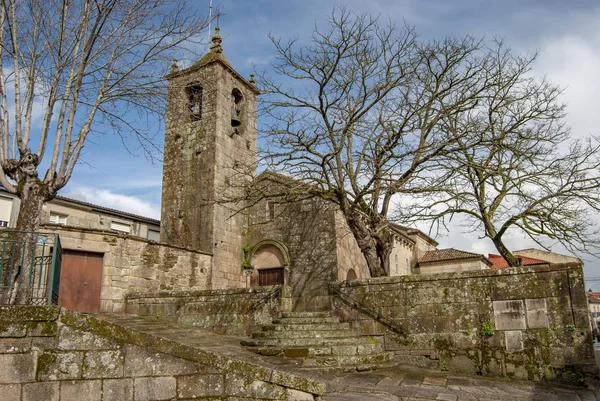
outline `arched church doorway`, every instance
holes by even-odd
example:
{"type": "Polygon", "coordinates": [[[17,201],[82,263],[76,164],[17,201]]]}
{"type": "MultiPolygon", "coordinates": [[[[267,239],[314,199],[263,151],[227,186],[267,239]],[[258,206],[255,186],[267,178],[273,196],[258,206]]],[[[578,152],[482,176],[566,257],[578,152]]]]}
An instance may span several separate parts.
{"type": "Polygon", "coordinates": [[[285,272],[286,260],[281,250],[277,246],[270,244],[265,244],[257,249],[254,253],[253,258],[253,264],[258,273],[258,286],[283,285],[285,282],[285,272]]]}
{"type": "Polygon", "coordinates": [[[354,269],[350,268],[352,269],[348,270],[346,280],[355,280],[357,279],[357,275],[354,269]]]}

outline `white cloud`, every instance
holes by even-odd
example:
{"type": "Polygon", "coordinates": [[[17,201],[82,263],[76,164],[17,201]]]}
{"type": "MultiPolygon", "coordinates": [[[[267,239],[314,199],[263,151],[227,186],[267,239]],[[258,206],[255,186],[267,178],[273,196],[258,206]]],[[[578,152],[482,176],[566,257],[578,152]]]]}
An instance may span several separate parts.
{"type": "Polygon", "coordinates": [[[76,187],[64,196],[102,206],[119,210],[147,217],[158,219],[160,218],[160,206],[151,203],[134,196],[130,196],[111,192],[110,190],[102,189],[96,189],[85,187],[76,187]]]}

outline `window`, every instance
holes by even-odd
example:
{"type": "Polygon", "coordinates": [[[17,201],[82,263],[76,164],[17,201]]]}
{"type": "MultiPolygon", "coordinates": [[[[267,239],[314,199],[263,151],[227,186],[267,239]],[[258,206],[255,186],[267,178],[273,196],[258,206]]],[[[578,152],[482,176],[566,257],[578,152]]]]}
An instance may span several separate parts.
{"type": "Polygon", "coordinates": [[[58,214],[54,213],[50,213],[49,222],[49,223],[62,225],[66,225],[67,223],[67,216],[65,215],[58,214]]]}
{"type": "Polygon", "coordinates": [[[125,233],[130,233],[131,226],[128,224],[121,223],[115,222],[111,222],[111,230],[112,230],[125,233]]]}
{"type": "Polygon", "coordinates": [[[203,89],[199,84],[195,83],[191,83],[186,89],[187,101],[187,106],[189,110],[191,121],[196,121],[201,120],[202,116],[202,99],[203,89]]]}
{"type": "Polygon", "coordinates": [[[148,230],[147,240],[148,239],[154,241],[160,241],[160,232],[155,230],[148,230]]]}
{"type": "Polygon", "coordinates": [[[271,200],[267,200],[266,203],[266,221],[273,221],[275,218],[275,202],[271,200]]]}

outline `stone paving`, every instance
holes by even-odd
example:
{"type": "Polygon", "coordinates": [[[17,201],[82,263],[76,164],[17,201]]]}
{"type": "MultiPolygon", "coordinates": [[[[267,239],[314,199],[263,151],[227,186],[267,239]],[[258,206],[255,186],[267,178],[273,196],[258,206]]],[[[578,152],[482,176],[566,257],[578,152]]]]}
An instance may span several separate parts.
{"type": "Polygon", "coordinates": [[[600,392],[584,388],[568,387],[552,384],[456,375],[451,373],[426,370],[417,368],[397,366],[369,372],[341,373],[329,373],[320,375],[327,383],[327,394],[322,397],[322,401],[371,401],[428,400],[461,401],[592,401],[600,400],[600,392]]]}

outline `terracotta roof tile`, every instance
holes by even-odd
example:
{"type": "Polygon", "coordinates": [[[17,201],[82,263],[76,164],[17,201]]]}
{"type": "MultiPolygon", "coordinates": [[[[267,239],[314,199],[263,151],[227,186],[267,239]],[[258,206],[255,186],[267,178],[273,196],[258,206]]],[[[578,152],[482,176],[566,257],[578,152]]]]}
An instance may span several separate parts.
{"type": "Polygon", "coordinates": [[[478,259],[483,258],[485,259],[484,255],[464,251],[453,249],[455,248],[449,248],[447,249],[442,249],[430,251],[425,252],[421,258],[419,259],[419,263],[429,262],[433,262],[451,260],[461,259],[476,258],[478,259]]]}
{"type": "MultiPolygon", "coordinates": [[[[491,268],[496,269],[509,268],[507,261],[500,255],[492,254],[488,254],[488,258],[492,263],[491,268]]],[[[514,256],[522,259],[521,265],[524,266],[540,265],[544,264],[548,264],[548,262],[543,260],[524,256],[520,256],[515,254],[514,256]]]]}

